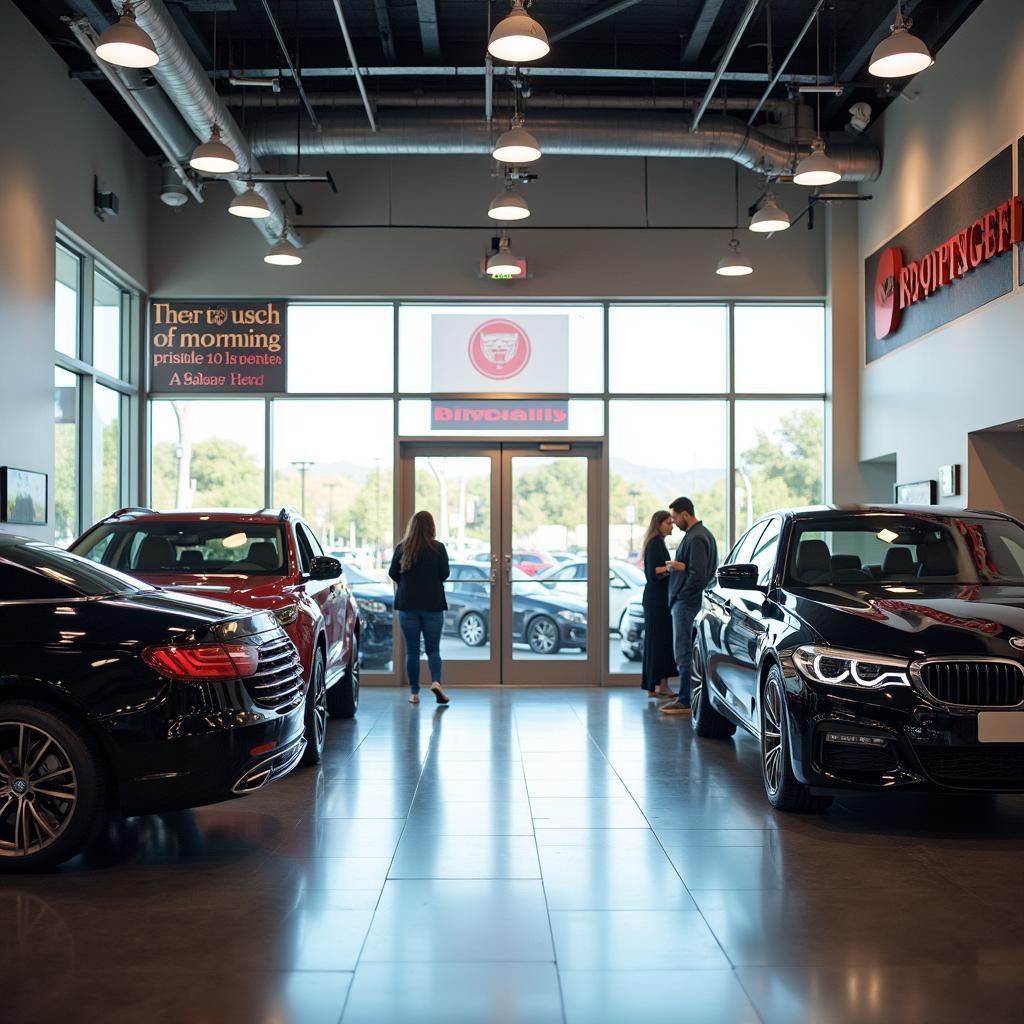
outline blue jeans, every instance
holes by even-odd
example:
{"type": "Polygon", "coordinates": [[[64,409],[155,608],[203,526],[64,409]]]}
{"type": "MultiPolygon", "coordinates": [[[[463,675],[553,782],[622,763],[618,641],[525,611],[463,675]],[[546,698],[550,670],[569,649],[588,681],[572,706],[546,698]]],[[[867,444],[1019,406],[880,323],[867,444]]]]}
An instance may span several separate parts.
{"type": "Polygon", "coordinates": [[[431,682],[441,682],[442,664],[439,650],[444,618],[443,611],[430,612],[410,611],[403,610],[398,613],[400,626],[406,646],[406,669],[410,691],[415,694],[419,692],[419,685],[421,634],[430,672],[431,682]]]}
{"type": "Polygon", "coordinates": [[[694,621],[700,607],[692,607],[678,601],[670,606],[673,629],[673,640],[674,654],[680,677],[678,702],[686,706],[690,704],[691,683],[690,676],[693,645],[692,637],[694,621]]]}

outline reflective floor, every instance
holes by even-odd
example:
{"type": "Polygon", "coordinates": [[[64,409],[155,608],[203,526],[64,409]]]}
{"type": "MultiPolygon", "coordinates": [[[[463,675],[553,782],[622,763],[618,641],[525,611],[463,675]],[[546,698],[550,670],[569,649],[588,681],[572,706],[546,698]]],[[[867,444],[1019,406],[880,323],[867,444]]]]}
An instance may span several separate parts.
{"type": "Polygon", "coordinates": [[[56,874],[0,881],[0,1020],[15,1022],[175,1022],[179,1024],[398,1024],[533,1024],[814,1022],[995,1024],[1022,1020],[1020,978],[1024,955],[1024,799],[848,798],[821,817],[778,816],[762,800],[753,741],[694,741],[687,721],[662,717],[635,690],[455,690],[448,710],[410,706],[396,690],[365,690],[358,720],[332,723],[323,770],[302,770],[250,798],[201,810],[127,821],[85,856],[56,874]]]}

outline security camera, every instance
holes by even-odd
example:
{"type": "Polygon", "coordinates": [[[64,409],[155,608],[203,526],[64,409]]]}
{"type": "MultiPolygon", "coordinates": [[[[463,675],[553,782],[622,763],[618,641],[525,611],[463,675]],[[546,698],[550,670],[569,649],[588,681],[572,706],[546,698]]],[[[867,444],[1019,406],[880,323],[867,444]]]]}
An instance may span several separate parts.
{"type": "Polygon", "coordinates": [[[871,121],[872,113],[872,108],[867,102],[858,102],[849,107],[850,119],[845,128],[848,133],[856,135],[860,135],[865,131],[871,121]]]}

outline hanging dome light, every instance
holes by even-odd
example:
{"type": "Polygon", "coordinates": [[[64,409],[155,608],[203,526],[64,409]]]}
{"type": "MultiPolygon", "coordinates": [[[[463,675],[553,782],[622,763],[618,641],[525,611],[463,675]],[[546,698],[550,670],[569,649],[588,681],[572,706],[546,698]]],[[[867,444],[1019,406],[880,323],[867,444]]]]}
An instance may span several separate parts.
{"type": "Polygon", "coordinates": [[[138,69],[155,66],[160,59],[151,37],[137,25],[131,3],[125,3],[119,21],[105,29],[99,37],[95,47],[96,55],[106,62],[117,66],[138,69]]]}
{"type": "Polygon", "coordinates": [[[519,64],[538,60],[549,53],[550,47],[546,33],[541,25],[526,12],[524,0],[512,0],[511,12],[499,22],[490,35],[487,50],[492,57],[513,64],[519,64]]]}
{"type": "Polygon", "coordinates": [[[810,153],[798,162],[793,179],[794,183],[804,186],[820,186],[832,184],[840,180],[841,176],[837,163],[826,154],[824,141],[819,135],[813,141],[810,153]]]}
{"type": "Polygon", "coordinates": [[[778,206],[774,193],[768,192],[764,202],[760,208],[756,211],[749,224],[749,230],[758,233],[770,233],[785,230],[790,227],[790,218],[787,212],[778,206]]]}
{"type": "Polygon", "coordinates": [[[521,220],[530,216],[530,210],[523,196],[513,189],[509,188],[495,196],[488,207],[488,216],[494,220],[509,221],[521,220]]]}
{"type": "Polygon", "coordinates": [[[494,254],[487,260],[486,273],[491,277],[515,277],[521,275],[522,269],[516,260],[511,250],[509,239],[505,235],[500,239],[498,252],[494,254]]]}
{"type": "Polygon", "coordinates": [[[911,76],[932,66],[935,62],[928,48],[924,42],[909,31],[912,22],[903,16],[900,5],[897,5],[895,22],[891,27],[891,34],[877,45],[872,54],[868,69],[871,74],[884,78],[897,78],[911,76]]]}
{"type": "Polygon", "coordinates": [[[542,153],[535,137],[524,128],[525,119],[518,113],[512,117],[510,128],[499,137],[492,153],[493,158],[503,163],[519,165],[533,162],[539,159],[542,153]]]}
{"type": "Polygon", "coordinates": [[[719,261],[716,273],[722,276],[744,276],[753,273],[753,267],[750,261],[740,253],[740,243],[734,238],[729,241],[730,252],[719,261]]]}
{"type": "Polygon", "coordinates": [[[299,266],[303,261],[298,251],[287,239],[287,225],[284,225],[279,241],[264,255],[264,262],[277,266],[299,266]]]}
{"type": "Polygon", "coordinates": [[[214,124],[210,140],[197,146],[193,152],[190,161],[190,167],[205,174],[225,174],[232,173],[238,170],[240,165],[232,150],[220,140],[220,127],[214,124]]]}
{"type": "Polygon", "coordinates": [[[242,218],[253,219],[262,219],[270,216],[270,210],[266,202],[260,194],[255,191],[255,183],[250,181],[246,191],[235,196],[230,202],[228,213],[242,218]]]}

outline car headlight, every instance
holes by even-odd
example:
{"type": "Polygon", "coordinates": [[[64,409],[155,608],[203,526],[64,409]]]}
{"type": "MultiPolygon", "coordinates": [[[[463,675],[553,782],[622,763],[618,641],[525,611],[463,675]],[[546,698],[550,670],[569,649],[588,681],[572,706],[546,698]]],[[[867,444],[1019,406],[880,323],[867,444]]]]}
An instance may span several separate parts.
{"type": "Polygon", "coordinates": [[[587,621],[586,615],[579,612],[565,610],[561,610],[556,615],[566,621],[573,623],[585,625],[587,621]]]}
{"type": "Polygon", "coordinates": [[[292,624],[297,620],[298,614],[298,605],[293,603],[274,610],[275,617],[280,625],[285,626],[292,624]]]}
{"type": "Polygon", "coordinates": [[[359,600],[359,608],[364,611],[370,613],[382,614],[387,611],[387,607],[384,602],[377,600],[359,600]]]}
{"type": "Polygon", "coordinates": [[[878,688],[889,685],[911,685],[907,674],[909,660],[879,655],[841,650],[829,647],[808,645],[797,648],[792,653],[793,661],[802,674],[813,681],[826,684],[868,688],[878,688]]]}

